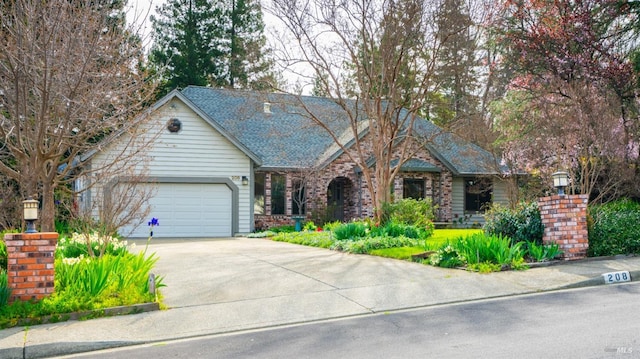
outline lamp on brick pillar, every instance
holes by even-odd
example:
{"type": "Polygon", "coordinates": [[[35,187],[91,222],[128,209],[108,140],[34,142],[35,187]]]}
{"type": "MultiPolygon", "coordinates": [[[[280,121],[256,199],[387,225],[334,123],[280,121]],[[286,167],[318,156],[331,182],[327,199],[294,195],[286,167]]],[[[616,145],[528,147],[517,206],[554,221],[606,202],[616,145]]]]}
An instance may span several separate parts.
{"type": "Polygon", "coordinates": [[[37,233],[34,222],[38,219],[38,207],[39,201],[35,200],[30,197],[28,200],[23,201],[23,211],[24,219],[26,223],[26,229],[25,233],[37,233]]]}
{"type": "Polygon", "coordinates": [[[569,180],[569,174],[563,171],[559,171],[552,174],[552,175],[554,186],[558,191],[559,196],[560,195],[564,195],[565,194],[564,189],[568,186],[569,180]]]}

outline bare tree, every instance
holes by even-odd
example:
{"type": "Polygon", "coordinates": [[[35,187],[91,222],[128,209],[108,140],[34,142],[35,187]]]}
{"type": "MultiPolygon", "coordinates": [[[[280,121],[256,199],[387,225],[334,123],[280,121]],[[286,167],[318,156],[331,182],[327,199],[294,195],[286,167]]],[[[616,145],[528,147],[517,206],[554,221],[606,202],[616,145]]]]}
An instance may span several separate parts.
{"type": "Polygon", "coordinates": [[[348,124],[350,137],[335,129],[339,127],[321,121],[322,115],[317,109],[305,107],[307,114],[316,124],[326,130],[340,148],[359,166],[376,209],[392,199],[389,188],[402,163],[410,158],[417,142],[408,140],[413,137],[413,124],[423,115],[428,116],[431,110],[431,97],[438,87],[435,78],[435,65],[440,45],[433,27],[440,1],[407,0],[349,0],[337,2],[329,0],[272,0],[271,12],[283,21],[286,32],[281,37],[298,45],[284,46],[277,59],[295,71],[301,63],[311,70],[306,78],[309,86],[331,98],[342,110],[342,117],[348,124]],[[348,148],[346,138],[355,139],[353,145],[348,148]],[[376,160],[372,167],[368,161],[372,158],[376,160]],[[399,161],[397,166],[391,166],[393,161],[399,161]]]}
{"type": "MultiPolygon", "coordinates": [[[[54,230],[54,189],[83,175],[89,168],[77,166],[80,156],[98,149],[101,140],[118,132],[130,132],[130,142],[134,142],[138,125],[146,117],[137,115],[153,93],[153,85],[139,65],[141,56],[140,39],[126,29],[121,11],[122,3],[98,1],[94,2],[17,0],[1,2],[0,11],[0,172],[18,183],[23,196],[39,196],[42,202],[41,228],[45,231],[54,230]]],[[[129,151],[122,151],[122,157],[112,159],[117,162],[136,155],[129,151]]],[[[92,171],[116,170],[109,163],[106,168],[91,168],[92,171]]]]}
{"type": "MultiPolygon", "coordinates": [[[[151,209],[149,201],[156,193],[156,187],[150,183],[146,175],[147,171],[136,166],[127,166],[126,170],[120,171],[109,171],[98,176],[94,175],[83,178],[86,183],[82,191],[75,195],[81,197],[91,189],[96,189],[90,201],[84,201],[73,208],[76,220],[72,225],[72,229],[82,235],[86,242],[89,255],[99,257],[103,256],[110,243],[111,238],[116,236],[122,227],[135,228],[147,219],[151,209]],[[96,237],[98,242],[98,252],[94,251],[93,247],[96,237]]],[[[146,159],[137,161],[140,166],[144,166],[146,159]]],[[[119,233],[126,236],[131,233],[119,233]]]]}
{"type": "Polygon", "coordinates": [[[318,186],[318,179],[320,176],[320,170],[316,167],[306,167],[300,166],[299,168],[290,172],[291,178],[291,195],[293,208],[292,209],[292,215],[297,216],[306,216],[311,211],[316,209],[312,200],[317,198],[317,196],[311,195],[311,191],[317,190],[318,186]]]}

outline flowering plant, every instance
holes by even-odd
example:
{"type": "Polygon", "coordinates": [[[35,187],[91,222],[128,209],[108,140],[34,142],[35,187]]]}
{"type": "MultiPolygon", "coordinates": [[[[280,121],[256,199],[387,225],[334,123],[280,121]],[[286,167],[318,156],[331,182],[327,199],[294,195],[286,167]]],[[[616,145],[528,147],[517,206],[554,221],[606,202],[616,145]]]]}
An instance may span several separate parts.
{"type": "Polygon", "coordinates": [[[127,241],[123,241],[111,236],[100,235],[96,231],[88,234],[73,233],[70,237],[61,237],[58,243],[58,253],[64,258],[81,258],[85,256],[91,257],[105,255],[103,254],[119,255],[133,248],[135,244],[129,245],[127,241]]]}
{"type": "Polygon", "coordinates": [[[157,218],[153,217],[148,223],[148,225],[150,228],[150,237],[153,237],[153,227],[155,226],[159,226],[159,221],[157,218]]]}

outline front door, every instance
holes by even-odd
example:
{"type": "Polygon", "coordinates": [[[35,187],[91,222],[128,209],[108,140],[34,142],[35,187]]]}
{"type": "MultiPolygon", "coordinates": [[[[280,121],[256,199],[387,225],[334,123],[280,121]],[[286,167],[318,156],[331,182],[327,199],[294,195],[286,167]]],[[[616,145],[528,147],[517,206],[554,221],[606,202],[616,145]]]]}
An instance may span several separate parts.
{"type": "Polygon", "coordinates": [[[336,179],[333,179],[329,185],[327,191],[327,202],[328,208],[332,214],[334,221],[344,221],[344,189],[343,182],[336,179]]]}

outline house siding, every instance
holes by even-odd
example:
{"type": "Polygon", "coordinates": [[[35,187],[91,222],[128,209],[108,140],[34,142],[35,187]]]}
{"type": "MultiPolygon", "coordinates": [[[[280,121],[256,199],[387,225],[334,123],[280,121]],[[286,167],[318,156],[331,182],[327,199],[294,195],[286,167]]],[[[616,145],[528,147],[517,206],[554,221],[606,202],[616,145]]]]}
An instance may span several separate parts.
{"type": "MultiPolygon", "coordinates": [[[[149,160],[144,164],[148,175],[151,179],[158,178],[213,178],[217,179],[226,178],[230,179],[237,188],[238,194],[238,211],[232,215],[237,219],[237,233],[250,233],[253,229],[253,219],[251,205],[251,186],[242,184],[242,177],[251,178],[252,170],[252,162],[250,158],[197,114],[177,98],[173,99],[152,113],[151,117],[147,124],[149,130],[145,136],[157,136],[145,153],[149,160]],[[175,134],[166,130],[167,121],[172,118],[178,118],[182,124],[181,130],[175,134]]],[[[111,154],[108,150],[97,154],[91,161],[98,162],[107,160],[111,154]]],[[[110,150],[117,150],[119,141],[110,150]]]]}
{"type": "MultiPolygon", "coordinates": [[[[464,208],[464,190],[464,177],[454,177],[452,194],[453,200],[452,208],[453,214],[453,222],[465,227],[474,226],[481,226],[485,223],[484,213],[465,213],[464,208]]],[[[509,204],[507,189],[507,183],[503,180],[493,176],[492,181],[493,190],[492,199],[492,203],[509,204]]]]}

